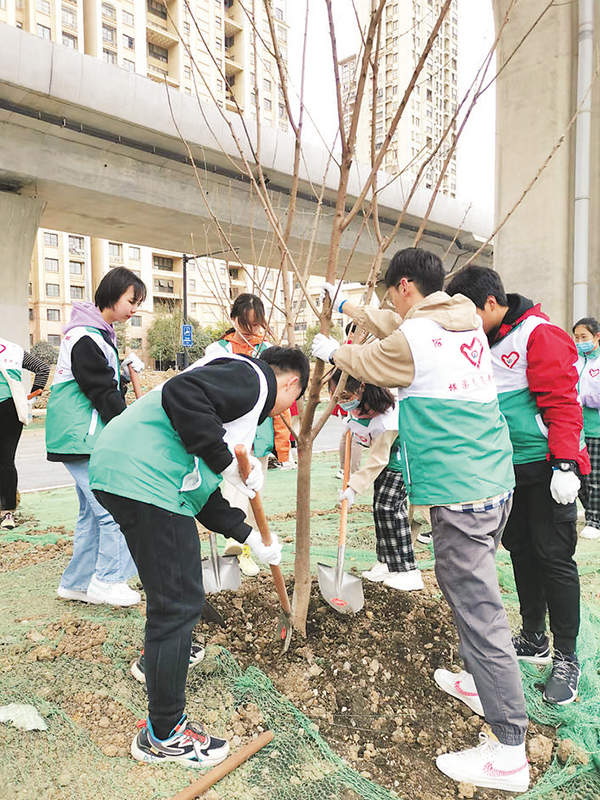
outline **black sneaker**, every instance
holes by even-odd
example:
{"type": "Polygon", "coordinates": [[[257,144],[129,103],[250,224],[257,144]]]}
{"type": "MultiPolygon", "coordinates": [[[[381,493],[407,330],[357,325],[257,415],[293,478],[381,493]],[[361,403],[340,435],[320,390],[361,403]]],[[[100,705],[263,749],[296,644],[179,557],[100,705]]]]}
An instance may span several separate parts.
{"type": "Polygon", "coordinates": [[[529,663],[538,664],[548,664],[552,662],[549,639],[545,633],[526,632],[521,629],[520,633],[512,637],[512,642],[519,660],[529,663]]]}
{"type": "Polygon", "coordinates": [[[555,649],[552,671],[544,689],[543,698],[547,703],[561,705],[569,704],[577,698],[578,692],[578,685],[581,671],[576,653],[564,654],[555,649]]]}
{"type": "Polygon", "coordinates": [[[218,764],[225,760],[229,751],[229,743],[225,740],[211,736],[206,732],[201,724],[188,721],[185,713],[166,740],[160,740],[155,737],[149,720],[138,724],[142,729],[133,740],[131,747],[131,753],[134,758],[143,762],[158,763],[168,761],[174,761],[193,768],[210,767],[218,764]]]}
{"type": "MultiPolygon", "coordinates": [[[[133,677],[141,683],[146,683],[145,670],[145,657],[143,649],[139,658],[131,664],[130,670],[133,677]]],[[[191,669],[199,664],[203,660],[205,653],[205,649],[192,643],[190,654],[189,665],[189,669],[191,669]]]]}

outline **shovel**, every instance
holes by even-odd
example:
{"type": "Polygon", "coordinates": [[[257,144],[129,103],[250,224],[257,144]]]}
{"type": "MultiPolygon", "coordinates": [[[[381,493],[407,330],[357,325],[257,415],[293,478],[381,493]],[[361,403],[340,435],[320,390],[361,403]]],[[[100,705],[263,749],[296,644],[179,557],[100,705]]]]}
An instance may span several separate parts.
{"type": "Polygon", "coordinates": [[[216,534],[212,531],[209,535],[210,551],[209,558],[202,560],[202,575],[204,588],[206,593],[215,593],[225,590],[230,590],[235,591],[239,588],[241,581],[239,564],[237,556],[219,556],[217,549],[216,534]]]}
{"type": "MultiPolygon", "coordinates": [[[[335,569],[320,563],[317,564],[319,587],[322,595],[328,604],[338,612],[346,614],[352,614],[362,610],[364,603],[364,597],[362,583],[360,578],[343,571],[346,543],[346,534],[348,510],[348,501],[343,499],[341,507],[337,560],[335,569]]],[[[346,489],[348,484],[350,467],[351,431],[346,431],[343,488],[346,489]]]]}
{"type": "MultiPolygon", "coordinates": [[[[270,565],[273,578],[281,607],[278,624],[277,638],[283,641],[283,654],[288,651],[292,633],[292,612],[282,572],[278,565],[270,565]]],[[[271,538],[267,520],[265,515],[260,496],[256,493],[250,501],[256,523],[262,538],[263,543],[267,546],[271,544],[271,538]]],[[[236,445],[235,450],[241,476],[245,481],[251,470],[251,467],[245,445],[236,445]]]]}

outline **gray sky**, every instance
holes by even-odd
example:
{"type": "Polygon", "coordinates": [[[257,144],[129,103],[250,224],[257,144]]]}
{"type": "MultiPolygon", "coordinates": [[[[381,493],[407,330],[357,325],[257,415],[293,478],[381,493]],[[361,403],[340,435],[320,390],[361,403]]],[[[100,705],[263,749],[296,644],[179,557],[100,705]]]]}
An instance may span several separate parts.
{"type": "MultiPolygon", "coordinates": [[[[459,143],[457,157],[458,182],[457,193],[460,200],[491,210],[494,197],[494,132],[495,96],[493,85],[479,101],[471,116],[459,143]]],[[[321,135],[331,144],[336,125],[336,107],[326,9],[323,0],[309,0],[310,6],[305,95],[305,102],[321,135]]],[[[491,0],[458,0],[459,16],[459,94],[467,89],[494,40],[491,0]]],[[[334,0],[338,52],[340,59],[357,51],[358,42],[354,17],[350,0],[334,0]]],[[[288,0],[288,12],[294,33],[290,47],[290,60],[300,58],[305,18],[305,3],[298,0],[288,0]]],[[[318,135],[307,119],[305,129],[306,139],[319,141],[318,135]]]]}

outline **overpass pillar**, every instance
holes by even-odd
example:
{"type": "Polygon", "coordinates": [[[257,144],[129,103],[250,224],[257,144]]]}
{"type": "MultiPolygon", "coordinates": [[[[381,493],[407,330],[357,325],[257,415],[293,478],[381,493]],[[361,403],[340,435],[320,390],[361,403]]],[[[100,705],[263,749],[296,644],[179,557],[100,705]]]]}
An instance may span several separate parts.
{"type": "MultiPolygon", "coordinates": [[[[502,221],[534,178],[567,128],[576,108],[577,42],[577,3],[558,3],[548,9],[548,0],[529,0],[515,4],[500,40],[498,59],[496,143],[496,222],[502,221]],[[531,33],[519,44],[533,25],[531,33]]],[[[494,265],[502,277],[508,291],[519,292],[541,303],[556,324],[566,327],[571,324],[573,269],[573,151],[575,130],[573,126],[550,162],[525,198],[497,236],[494,245],[494,265]]],[[[497,31],[509,5],[509,0],[492,0],[497,31]]],[[[597,279],[598,265],[593,268],[597,279]]]]}
{"type": "Polygon", "coordinates": [[[19,344],[25,348],[29,348],[28,301],[28,279],[32,253],[39,224],[45,205],[44,201],[6,192],[0,192],[0,229],[2,233],[2,258],[0,264],[0,337],[8,339],[19,344]]]}

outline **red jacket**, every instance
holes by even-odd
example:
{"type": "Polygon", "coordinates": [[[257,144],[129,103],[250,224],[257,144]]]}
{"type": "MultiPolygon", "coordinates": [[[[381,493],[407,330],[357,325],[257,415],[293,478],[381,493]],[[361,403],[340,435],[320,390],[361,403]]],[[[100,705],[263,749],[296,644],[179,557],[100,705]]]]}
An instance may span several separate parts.
{"type": "MultiPolygon", "coordinates": [[[[553,324],[538,325],[532,332],[527,343],[527,367],[526,372],[530,391],[534,396],[544,422],[548,429],[548,458],[576,461],[582,474],[590,474],[590,464],[587,448],[581,448],[583,422],[582,409],[577,397],[578,374],[575,365],[578,356],[576,348],[571,338],[564,330],[553,324]]],[[[488,335],[490,346],[498,343],[515,327],[527,317],[536,316],[548,320],[548,316],[543,313],[539,304],[534,306],[530,301],[520,295],[508,294],[509,308],[500,326],[488,335]]]]}

